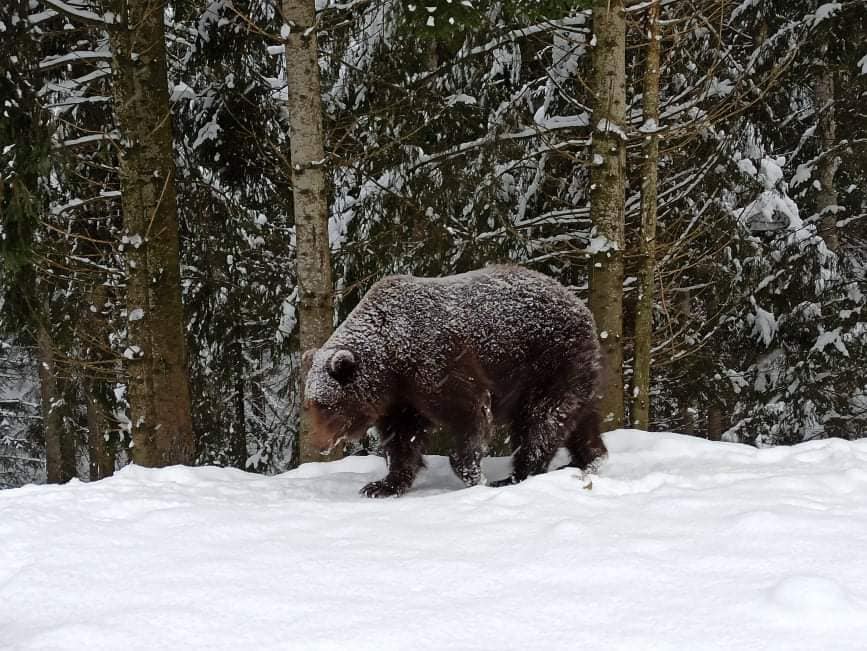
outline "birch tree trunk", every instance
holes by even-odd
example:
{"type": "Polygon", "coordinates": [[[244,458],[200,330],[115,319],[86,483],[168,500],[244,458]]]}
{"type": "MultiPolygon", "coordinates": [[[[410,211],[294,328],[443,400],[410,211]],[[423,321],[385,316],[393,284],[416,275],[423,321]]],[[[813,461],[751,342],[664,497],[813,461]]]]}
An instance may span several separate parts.
{"type": "Polygon", "coordinates": [[[641,230],[639,234],[639,277],[635,324],[633,386],[631,416],[633,426],[639,429],[648,430],[650,421],[650,400],[653,297],[655,270],[655,245],[657,214],[658,140],[657,131],[659,127],[660,35],[659,21],[660,5],[659,0],[655,0],[648,9],[648,41],[643,93],[643,129],[646,133],[641,192],[641,230]]]}
{"type": "Polygon", "coordinates": [[[146,467],[193,463],[195,452],[185,354],[183,306],[181,296],[178,223],[171,118],[168,98],[164,22],[165,0],[121,0],[117,6],[121,24],[110,30],[114,80],[114,107],[123,139],[120,161],[120,172],[128,270],[127,303],[129,318],[129,347],[125,354],[128,370],[128,394],[132,423],[133,461],[146,467]]]}
{"type": "Polygon", "coordinates": [[[817,199],[817,211],[820,217],[819,229],[827,247],[836,253],[840,246],[838,230],[836,226],[838,199],[834,183],[836,172],[839,166],[839,156],[828,153],[836,144],[835,86],[833,70],[827,64],[820,66],[816,72],[815,85],[817,120],[817,134],[820,153],[824,154],[818,164],[818,174],[820,187],[817,199]]]}
{"type": "MultiPolygon", "coordinates": [[[[333,331],[333,291],[327,208],[320,81],[314,0],[283,0],[287,86],[296,246],[296,255],[299,309],[300,347],[302,351],[320,347],[333,331]]],[[[300,462],[324,459],[310,442],[308,418],[302,408],[298,449],[300,462]]],[[[306,373],[301,369],[299,391],[303,391],[306,373]]]]}
{"type": "Polygon", "coordinates": [[[590,289],[590,308],[593,313],[599,333],[605,366],[604,377],[606,381],[601,390],[599,409],[602,430],[607,431],[622,426],[624,422],[623,357],[623,267],[625,180],[625,17],[622,0],[594,0],[592,9],[595,46],[592,53],[593,71],[593,138],[591,172],[591,216],[596,236],[603,244],[591,258],[590,289]]]}

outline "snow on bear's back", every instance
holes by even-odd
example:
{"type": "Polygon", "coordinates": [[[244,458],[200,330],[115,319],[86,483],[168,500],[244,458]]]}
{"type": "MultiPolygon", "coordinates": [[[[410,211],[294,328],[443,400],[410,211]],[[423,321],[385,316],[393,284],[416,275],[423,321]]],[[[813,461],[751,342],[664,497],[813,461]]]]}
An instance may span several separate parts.
{"type": "Polygon", "coordinates": [[[482,269],[451,276],[428,278],[405,275],[386,277],[375,284],[344,323],[335,338],[352,347],[371,348],[374,341],[383,342],[393,358],[404,359],[404,351],[411,350],[419,362],[419,356],[438,356],[457,342],[462,342],[477,354],[481,361],[496,364],[534,359],[541,363],[549,351],[575,349],[577,354],[592,360],[597,350],[593,318],[582,302],[556,280],[539,273],[515,266],[490,266],[482,269]]]}
{"type": "Polygon", "coordinates": [[[569,350],[592,364],[599,354],[592,315],[581,301],[554,279],[520,267],[499,265],[451,276],[428,278],[405,275],[386,277],[374,284],[352,312],[338,328],[320,352],[321,361],[336,350],[346,347],[369,364],[404,369],[437,363],[457,346],[471,350],[484,365],[507,366],[533,360],[535,364],[558,363],[557,359],[547,359],[569,350]]]}
{"type": "Polygon", "coordinates": [[[371,300],[381,301],[383,296],[388,296],[395,307],[411,313],[424,308],[433,316],[441,309],[449,317],[462,316],[471,327],[487,325],[492,322],[500,325],[513,321],[519,316],[533,326],[535,321],[551,323],[560,320],[578,322],[572,325],[592,326],[592,316],[582,302],[557,281],[540,273],[516,266],[496,265],[455,275],[440,277],[392,276],[379,281],[368,294],[371,300]]]}

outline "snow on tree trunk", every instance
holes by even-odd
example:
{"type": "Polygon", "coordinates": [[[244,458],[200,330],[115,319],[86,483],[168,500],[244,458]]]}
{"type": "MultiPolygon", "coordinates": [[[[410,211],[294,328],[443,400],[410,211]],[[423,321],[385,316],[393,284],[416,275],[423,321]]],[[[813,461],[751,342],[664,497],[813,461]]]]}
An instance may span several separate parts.
{"type": "Polygon", "coordinates": [[[649,430],[650,412],[651,359],[653,295],[655,268],[655,246],[657,211],[658,146],[659,108],[660,56],[659,0],[655,0],[648,9],[648,40],[644,79],[643,106],[644,125],[642,129],[646,133],[641,192],[641,230],[639,234],[639,279],[635,323],[633,387],[631,417],[634,428],[649,430]]]}
{"type": "Polygon", "coordinates": [[[817,167],[820,187],[817,197],[817,211],[820,216],[820,232],[828,248],[836,253],[839,249],[839,235],[836,224],[837,218],[837,193],[833,183],[839,163],[839,157],[830,151],[836,146],[836,130],[834,73],[830,66],[824,65],[817,70],[815,81],[816,109],[818,113],[817,132],[821,157],[817,167]]]}
{"type": "MultiPolygon", "coordinates": [[[[333,291],[324,163],[324,145],[317,38],[315,24],[315,8],[313,0],[284,0],[283,6],[286,67],[294,214],[295,221],[300,340],[301,351],[319,347],[327,340],[333,329],[333,291]]],[[[298,449],[301,462],[323,459],[311,443],[306,413],[302,410],[298,449]]],[[[299,389],[304,386],[305,378],[302,368],[299,389]]]]}
{"type": "Polygon", "coordinates": [[[605,384],[602,388],[599,406],[603,432],[620,427],[624,421],[623,368],[623,273],[625,174],[625,17],[622,0],[594,0],[592,9],[595,46],[593,50],[593,137],[591,175],[591,214],[597,245],[591,259],[590,306],[595,318],[605,362],[605,384]]]}
{"type": "Polygon", "coordinates": [[[127,301],[129,324],[129,343],[124,355],[128,370],[133,461],[146,467],[193,463],[195,453],[185,352],[183,307],[181,297],[178,221],[172,141],[172,122],[168,100],[163,0],[128,0],[123,4],[122,23],[110,30],[114,81],[114,107],[123,138],[120,160],[120,169],[125,236],[124,241],[128,272],[127,301]]]}

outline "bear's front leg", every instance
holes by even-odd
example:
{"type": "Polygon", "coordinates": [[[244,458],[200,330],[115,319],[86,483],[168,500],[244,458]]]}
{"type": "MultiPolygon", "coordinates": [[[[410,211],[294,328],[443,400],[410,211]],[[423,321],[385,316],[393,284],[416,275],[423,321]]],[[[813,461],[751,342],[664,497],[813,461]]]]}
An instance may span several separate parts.
{"type": "Polygon", "coordinates": [[[405,493],[411,486],[420,468],[424,465],[422,455],[428,423],[419,413],[410,407],[402,407],[380,421],[379,426],[382,437],[382,447],[385,453],[388,466],[388,474],[381,480],[369,483],[361,489],[360,493],[366,497],[377,498],[399,496],[405,493]]]}
{"type": "Polygon", "coordinates": [[[456,449],[448,456],[453,470],[466,486],[471,487],[485,482],[481,467],[481,462],[486,453],[488,444],[493,434],[492,396],[489,390],[484,390],[472,402],[462,405],[453,401],[450,405],[450,413],[444,420],[454,432],[464,432],[463,436],[457,436],[456,449]]]}
{"type": "Polygon", "coordinates": [[[449,456],[450,463],[453,471],[463,482],[468,487],[476,486],[484,481],[481,466],[481,462],[484,455],[482,445],[474,446],[470,446],[462,446],[459,450],[452,452],[449,456]]]}
{"type": "Polygon", "coordinates": [[[586,474],[595,474],[601,465],[607,457],[607,449],[600,433],[599,418],[595,405],[589,405],[583,409],[566,441],[566,445],[572,457],[569,466],[581,469],[586,474]]]}

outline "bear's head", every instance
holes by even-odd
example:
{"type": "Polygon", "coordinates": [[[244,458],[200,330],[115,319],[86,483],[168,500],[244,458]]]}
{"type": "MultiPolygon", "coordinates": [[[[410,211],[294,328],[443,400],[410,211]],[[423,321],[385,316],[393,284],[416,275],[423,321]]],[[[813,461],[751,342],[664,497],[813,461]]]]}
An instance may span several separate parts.
{"type": "Polygon", "coordinates": [[[359,362],[352,351],[345,349],[318,349],[305,352],[302,363],[307,370],[304,407],[309,417],[313,445],[323,452],[327,451],[342,440],[359,440],[376,418],[370,405],[370,396],[365,396],[364,383],[360,381],[359,362]]]}

